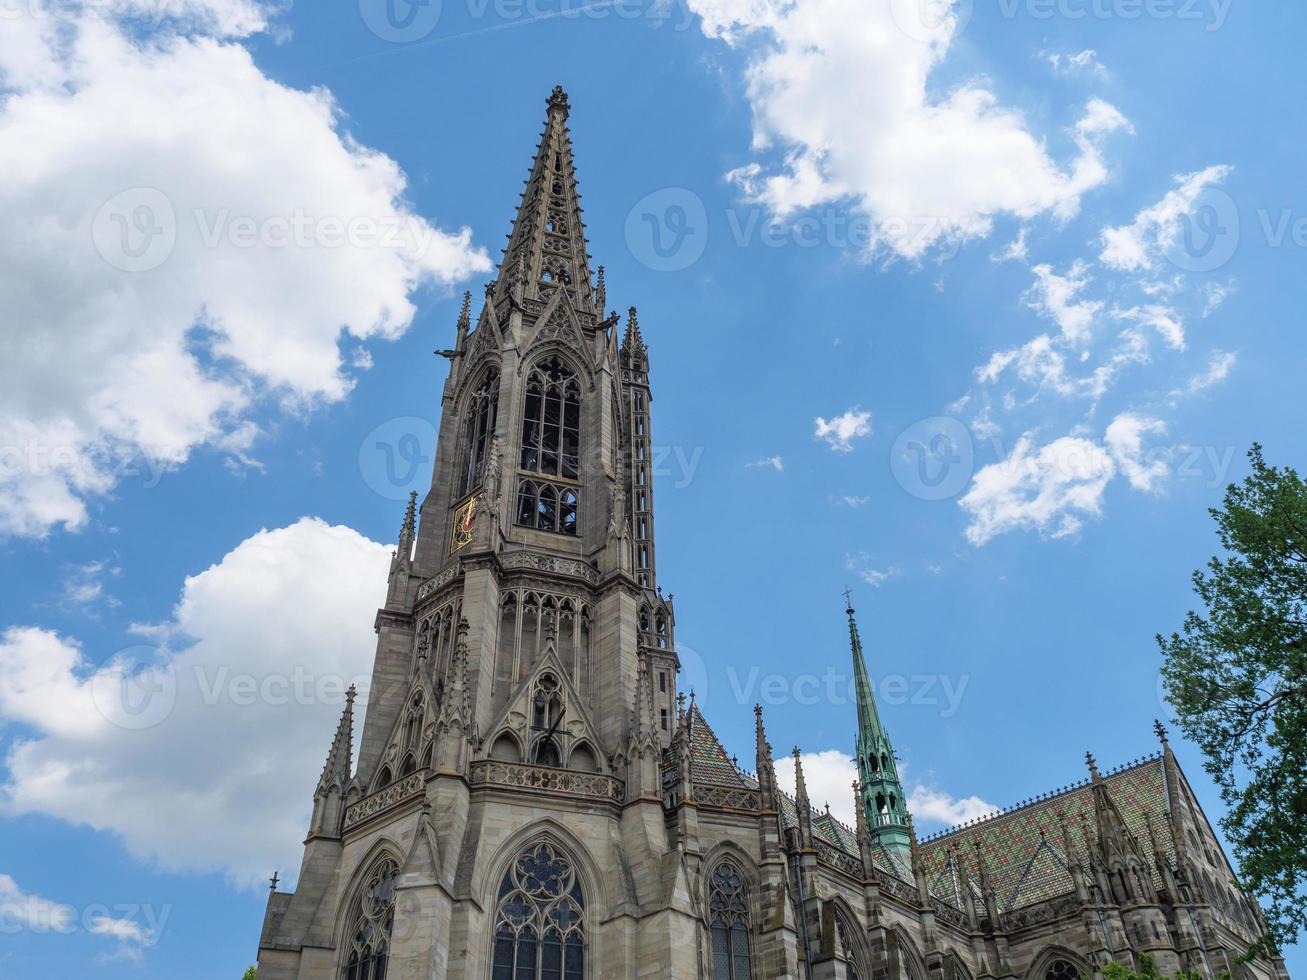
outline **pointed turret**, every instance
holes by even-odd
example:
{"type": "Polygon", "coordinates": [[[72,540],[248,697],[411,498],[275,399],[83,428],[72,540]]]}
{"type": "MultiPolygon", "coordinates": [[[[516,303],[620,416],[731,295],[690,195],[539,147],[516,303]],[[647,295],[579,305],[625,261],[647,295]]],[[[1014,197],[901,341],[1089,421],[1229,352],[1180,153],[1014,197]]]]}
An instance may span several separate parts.
{"type": "Polygon", "coordinates": [[[813,848],[812,815],[812,810],[802,766],[800,749],[796,746],[792,749],[795,771],[795,801],[797,818],[800,835],[801,846],[806,849],[813,848]]]}
{"type": "Polygon", "coordinates": [[[460,354],[465,350],[466,340],[471,324],[471,291],[465,291],[456,327],[456,342],[455,351],[460,354]]]}
{"type": "Polygon", "coordinates": [[[415,537],[416,521],[416,509],[417,491],[411,491],[409,498],[396,549],[400,561],[407,561],[411,559],[413,541],[415,537]]]}
{"type": "Polygon", "coordinates": [[[547,101],[547,118],[505,252],[493,295],[496,305],[512,294],[517,300],[547,300],[557,288],[565,289],[578,310],[597,313],[589,268],[589,259],[567,121],[569,110],[568,97],[561,87],[557,85],[547,101]]]}
{"type": "Polygon", "coordinates": [[[908,825],[909,819],[904,792],[897,771],[897,763],[893,747],[879,717],[851,601],[846,601],[853,667],[858,718],[858,731],[855,748],[863,801],[872,838],[906,862],[910,859],[911,841],[908,825]]]}
{"type": "Polygon", "coordinates": [[[309,835],[339,836],[343,808],[343,801],[351,776],[353,719],[353,707],[356,696],[356,688],[352,684],[347,692],[345,705],[314,794],[314,804],[309,835]]]}
{"type": "Polygon", "coordinates": [[[756,703],[754,707],[755,719],[755,764],[761,800],[761,807],[766,810],[775,810],[777,806],[776,786],[771,747],[767,741],[764,727],[762,706],[756,703]]]}
{"type": "Polygon", "coordinates": [[[595,310],[597,315],[602,318],[606,300],[605,267],[601,265],[597,268],[596,285],[596,291],[595,310]]]}
{"type": "Polygon", "coordinates": [[[317,787],[317,792],[322,793],[331,786],[337,786],[342,792],[349,781],[351,773],[353,720],[353,707],[357,692],[355,687],[352,683],[346,694],[346,702],[317,787]]]}

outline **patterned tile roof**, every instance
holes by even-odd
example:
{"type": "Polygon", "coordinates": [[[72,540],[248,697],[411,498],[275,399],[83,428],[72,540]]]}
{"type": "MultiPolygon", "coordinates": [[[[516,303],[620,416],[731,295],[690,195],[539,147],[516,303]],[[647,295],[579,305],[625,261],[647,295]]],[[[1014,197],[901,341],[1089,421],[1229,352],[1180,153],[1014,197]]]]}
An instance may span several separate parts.
{"type": "MultiPolygon", "coordinates": [[[[1034,904],[1071,892],[1074,888],[1063,846],[1059,814],[1066,815],[1076,860],[1083,864],[1086,854],[1082,820],[1087,822],[1092,837],[1097,831],[1092,789],[1087,781],[1042,798],[926,839],[919,848],[931,888],[951,903],[960,905],[961,899],[956,870],[950,866],[950,849],[955,846],[972,879],[978,878],[974,844],[978,841],[1001,911],[1034,904]]],[[[1103,778],[1110,795],[1127,826],[1145,852],[1156,883],[1162,883],[1153,858],[1145,815],[1153,818],[1153,829],[1168,862],[1175,857],[1169,821],[1158,818],[1170,811],[1163,763],[1159,755],[1108,774],[1103,778]]]]}
{"type": "MultiPolygon", "coordinates": [[[[695,785],[710,785],[736,788],[757,789],[757,782],[745,774],[727,754],[696,704],[692,702],[689,711],[689,720],[691,755],[691,776],[695,785]]],[[[675,753],[669,750],[664,752],[663,770],[665,774],[676,769],[675,753]]]]}
{"type": "MultiPolygon", "coordinates": [[[[1083,827],[1087,825],[1092,839],[1096,837],[1097,827],[1090,781],[1086,780],[1034,800],[925,838],[918,847],[931,895],[955,908],[964,909],[963,874],[951,854],[955,847],[976,899],[981,897],[974,844],[978,841],[1001,912],[1036,904],[1074,891],[1058,815],[1066,815],[1076,862],[1084,864],[1087,851],[1083,827]]],[[[1140,843],[1158,886],[1162,880],[1155,864],[1145,816],[1152,817],[1153,829],[1166,860],[1174,861],[1175,851],[1168,820],[1169,800],[1162,757],[1158,755],[1105,774],[1104,782],[1127,827],[1140,843]]],[[[693,780],[697,784],[757,789],[757,781],[732,761],[696,704],[689,707],[693,780]]],[[[860,856],[855,831],[824,811],[812,810],[813,835],[849,856],[860,856]]],[[[876,868],[909,884],[914,880],[912,869],[895,853],[873,841],[872,858],[876,868]]],[[[795,797],[781,791],[779,803],[783,824],[787,829],[798,824],[795,797]]],[[[664,772],[674,771],[677,765],[673,752],[664,754],[664,772]]]]}

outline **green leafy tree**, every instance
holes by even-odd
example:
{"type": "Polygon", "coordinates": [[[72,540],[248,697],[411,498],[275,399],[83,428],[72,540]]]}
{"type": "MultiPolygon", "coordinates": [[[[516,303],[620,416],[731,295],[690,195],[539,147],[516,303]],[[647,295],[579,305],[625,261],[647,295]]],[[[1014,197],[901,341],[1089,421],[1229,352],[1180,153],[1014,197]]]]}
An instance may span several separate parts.
{"type": "MultiPolygon", "coordinates": [[[[1114,962],[1106,964],[1103,970],[1104,980],[1162,980],[1153,959],[1149,954],[1144,953],[1139,956],[1139,966],[1137,970],[1133,970],[1114,962]]],[[[1197,972],[1189,973],[1180,971],[1174,975],[1174,980],[1202,980],[1201,974],[1197,972]]],[[[1219,980],[1229,980],[1230,973],[1222,971],[1219,980]]]]}
{"type": "Polygon", "coordinates": [[[242,980],[257,980],[257,970],[256,966],[250,965],[243,975],[242,980]]]}
{"type": "Polygon", "coordinates": [[[1264,900],[1269,933],[1261,945],[1268,950],[1294,941],[1307,923],[1307,486],[1295,471],[1265,465],[1259,444],[1248,452],[1252,472],[1242,483],[1228,485],[1222,507],[1211,511],[1224,554],[1193,574],[1194,589],[1206,608],[1203,614],[1190,611],[1180,633],[1157,637],[1165,658],[1163,673],[1166,692],[1184,734],[1203,750],[1206,769],[1216,781],[1229,812],[1221,822],[1241,867],[1245,887],[1264,900]]]}

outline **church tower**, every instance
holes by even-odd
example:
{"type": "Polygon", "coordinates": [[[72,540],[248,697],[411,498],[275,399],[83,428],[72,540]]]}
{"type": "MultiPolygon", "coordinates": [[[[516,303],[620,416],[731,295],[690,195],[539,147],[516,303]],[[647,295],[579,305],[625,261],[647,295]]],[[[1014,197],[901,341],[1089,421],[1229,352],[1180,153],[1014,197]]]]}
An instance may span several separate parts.
{"type": "Polygon", "coordinates": [[[846,607],[849,625],[858,719],[858,731],[855,744],[855,755],[858,768],[861,800],[872,841],[877,843],[907,867],[911,868],[911,833],[905,795],[897,771],[897,759],[887,732],[881,723],[861,644],[853,607],[848,600],[846,607]]]}
{"type": "Polygon", "coordinates": [[[657,585],[654,555],[649,354],[635,311],[605,314],[604,269],[592,277],[568,122],[569,99],[560,86],[548,98],[545,122],[500,266],[473,325],[471,295],[465,295],[448,359],[432,484],[423,501],[408,504],[376,626],[378,642],[356,767],[348,774],[350,704],[329,754],[295,894],[272,893],[260,953],[260,977],[321,976],[555,976],[562,980],[611,974],[639,950],[655,952],[677,978],[695,976],[696,924],[663,819],[662,758],[678,726],[674,610],[657,585]]]}

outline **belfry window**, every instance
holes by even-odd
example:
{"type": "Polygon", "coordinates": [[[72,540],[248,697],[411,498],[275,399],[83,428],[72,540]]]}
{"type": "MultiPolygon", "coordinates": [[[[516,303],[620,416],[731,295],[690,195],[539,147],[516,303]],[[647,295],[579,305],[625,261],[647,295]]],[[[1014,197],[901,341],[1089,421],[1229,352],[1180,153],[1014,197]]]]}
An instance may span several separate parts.
{"type": "Polygon", "coordinates": [[[516,523],[522,526],[574,535],[578,532],[578,492],[570,485],[580,478],[580,384],[574,371],[555,355],[537,364],[528,374],[522,422],[520,468],[525,474],[519,481],[516,523]]]}
{"type": "Polygon", "coordinates": [[[497,900],[491,979],[496,980],[583,980],[585,972],[584,894],[570,861],[549,843],[538,843],[530,846],[516,857],[502,879],[497,900]]]}
{"type": "Polygon", "coordinates": [[[480,484],[484,476],[484,468],[495,429],[499,386],[498,371],[492,368],[470,397],[464,416],[462,434],[462,451],[459,480],[459,497],[464,495],[480,484]]]}
{"type": "Polygon", "coordinates": [[[710,926],[712,945],[712,980],[749,980],[751,973],[749,938],[749,918],[744,879],[738,868],[732,862],[726,861],[717,866],[711,877],[709,900],[710,926]]]}
{"type": "Polygon", "coordinates": [[[389,955],[389,945],[394,924],[395,904],[395,886],[398,875],[398,867],[394,861],[387,859],[379,864],[370,875],[356,904],[343,975],[344,980],[385,980],[389,955]]]}

